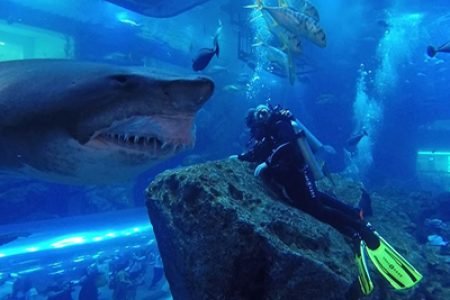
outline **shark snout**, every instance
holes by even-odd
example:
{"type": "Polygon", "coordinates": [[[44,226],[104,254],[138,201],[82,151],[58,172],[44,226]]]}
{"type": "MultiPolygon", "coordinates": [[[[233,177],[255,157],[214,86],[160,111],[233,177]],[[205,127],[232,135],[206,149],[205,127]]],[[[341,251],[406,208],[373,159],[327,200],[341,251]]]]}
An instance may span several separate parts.
{"type": "Polygon", "coordinates": [[[164,85],[163,88],[164,93],[170,97],[173,108],[182,112],[191,113],[197,112],[201,107],[212,95],[214,90],[214,84],[212,80],[204,77],[193,79],[185,79],[173,80],[164,85]]]}

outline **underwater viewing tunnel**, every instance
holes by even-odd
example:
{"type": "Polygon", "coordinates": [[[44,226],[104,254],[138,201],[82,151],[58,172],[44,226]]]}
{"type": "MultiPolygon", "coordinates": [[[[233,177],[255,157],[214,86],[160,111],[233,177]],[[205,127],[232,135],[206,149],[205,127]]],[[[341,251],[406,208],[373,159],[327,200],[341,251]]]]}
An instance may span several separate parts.
{"type": "Polygon", "coordinates": [[[138,35],[135,27],[129,24],[137,14],[132,12],[128,12],[123,8],[106,2],[76,1],[65,1],[57,5],[50,5],[45,1],[27,1],[12,0],[0,2],[0,60],[43,58],[76,58],[81,60],[100,61],[113,61],[117,64],[132,65],[141,65],[145,63],[150,55],[152,62],[163,62],[174,65],[184,63],[183,59],[190,60],[184,51],[174,48],[164,41],[147,35],[138,35]],[[77,12],[84,7],[88,8],[81,13],[77,12]],[[114,36],[119,38],[116,40],[110,40],[114,36]],[[155,49],[163,49],[156,52],[155,49]]]}

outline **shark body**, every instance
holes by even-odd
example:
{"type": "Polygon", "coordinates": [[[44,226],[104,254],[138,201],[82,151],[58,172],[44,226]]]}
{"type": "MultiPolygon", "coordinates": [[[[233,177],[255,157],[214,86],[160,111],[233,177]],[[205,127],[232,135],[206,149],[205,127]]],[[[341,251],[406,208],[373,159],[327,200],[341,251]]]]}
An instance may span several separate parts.
{"type": "Polygon", "coordinates": [[[57,182],[81,184],[97,184],[129,181],[152,165],[194,145],[195,140],[194,123],[195,114],[213,93],[214,83],[205,77],[172,77],[144,69],[66,60],[24,60],[0,63],[0,172],[19,174],[57,182]]]}

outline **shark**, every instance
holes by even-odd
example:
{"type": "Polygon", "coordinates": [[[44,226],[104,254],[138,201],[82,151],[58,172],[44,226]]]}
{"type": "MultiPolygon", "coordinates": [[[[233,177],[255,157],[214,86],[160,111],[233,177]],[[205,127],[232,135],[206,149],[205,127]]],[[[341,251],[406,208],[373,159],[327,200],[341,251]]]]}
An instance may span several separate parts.
{"type": "Polygon", "coordinates": [[[214,92],[214,82],[206,77],[175,76],[141,67],[127,67],[71,60],[38,59],[0,62],[0,173],[31,177],[54,182],[74,184],[106,184],[130,182],[134,177],[147,170],[153,165],[195,145],[195,115],[214,92]]]}

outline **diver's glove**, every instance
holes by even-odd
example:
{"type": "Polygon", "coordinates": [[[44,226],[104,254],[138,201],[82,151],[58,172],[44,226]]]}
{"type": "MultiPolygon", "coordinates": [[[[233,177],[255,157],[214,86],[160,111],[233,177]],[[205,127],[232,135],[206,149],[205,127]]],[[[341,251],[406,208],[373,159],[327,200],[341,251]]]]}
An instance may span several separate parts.
{"type": "Polygon", "coordinates": [[[255,168],[254,175],[255,176],[260,176],[263,171],[264,173],[264,171],[268,166],[266,162],[260,164],[255,168]]]}
{"type": "Polygon", "coordinates": [[[280,111],[280,115],[289,119],[292,119],[293,118],[293,114],[290,111],[286,109],[281,109],[280,111]]]}

